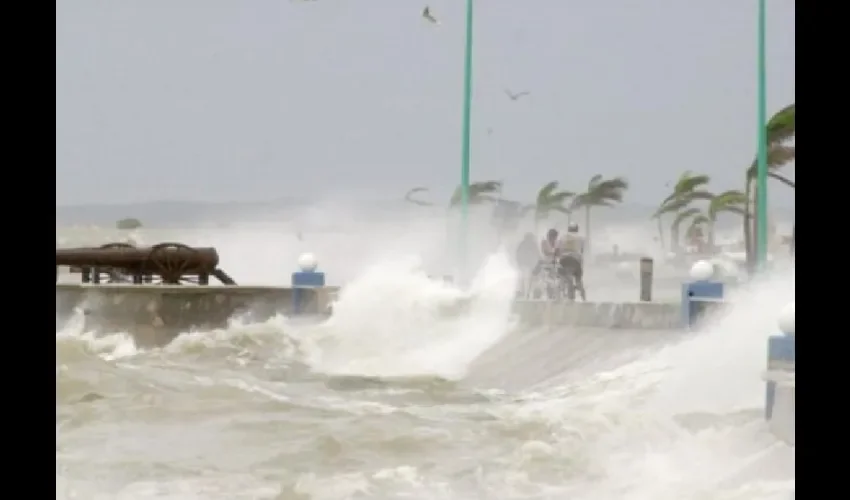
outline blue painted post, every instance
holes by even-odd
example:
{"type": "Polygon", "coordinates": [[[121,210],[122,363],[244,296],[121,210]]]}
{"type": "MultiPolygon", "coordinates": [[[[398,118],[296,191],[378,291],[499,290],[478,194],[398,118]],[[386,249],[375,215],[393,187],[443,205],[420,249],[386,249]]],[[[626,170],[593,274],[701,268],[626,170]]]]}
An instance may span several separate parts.
{"type": "Polygon", "coordinates": [[[770,422],[773,418],[777,394],[777,380],[785,376],[795,375],[796,348],[795,343],[795,306],[792,302],[780,313],[780,328],[783,334],[769,337],[768,341],[766,386],[765,407],[765,419],[770,422]]]}
{"type": "MultiPolygon", "coordinates": [[[[768,341],[768,351],[767,368],[768,372],[776,372],[780,373],[784,372],[791,373],[795,373],[795,337],[783,335],[771,336],[768,341]]],[[[765,414],[765,420],[771,420],[773,416],[773,412],[776,398],[776,388],[777,382],[768,378],[766,385],[765,414]]],[[[772,374],[767,376],[772,378],[772,374]]]]}
{"type": "Polygon", "coordinates": [[[309,303],[308,297],[312,294],[312,288],[325,287],[325,273],[316,271],[317,266],[317,262],[314,256],[310,253],[299,256],[298,263],[300,270],[292,273],[291,279],[292,293],[292,314],[296,315],[314,312],[304,310],[305,305],[309,303]]]}
{"type": "Polygon", "coordinates": [[[721,281],[713,281],[714,269],[712,264],[706,261],[698,261],[691,270],[691,282],[685,283],[682,287],[682,321],[684,326],[689,329],[694,327],[705,312],[723,303],[724,285],[721,281]]]}

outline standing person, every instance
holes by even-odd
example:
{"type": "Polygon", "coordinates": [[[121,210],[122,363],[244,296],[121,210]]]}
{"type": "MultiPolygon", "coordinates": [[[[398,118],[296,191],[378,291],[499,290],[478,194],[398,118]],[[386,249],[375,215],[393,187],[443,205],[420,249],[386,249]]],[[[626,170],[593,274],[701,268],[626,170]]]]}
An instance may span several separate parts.
{"type": "Polygon", "coordinates": [[[561,241],[559,245],[561,252],[559,257],[560,269],[562,276],[567,280],[571,274],[574,278],[576,287],[580,294],[583,301],[586,301],[586,294],[583,282],[583,262],[585,247],[585,241],[583,237],[579,235],[579,226],[575,223],[570,223],[568,227],[567,233],[561,241]]]}
{"type": "Polygon", "coordinates": [[[539,260],[539,254],[534,235],[530,232],[525,234],[524,238],[517,247],[516,256],[516,263],[521,275],[521,281],[522,293],[527,296],[532,274],[539,260]]]}
{"type": "Polygon", "coordinates": [[[545,238],[540,241],[539,247],[539,251],[536,258],[536,263],[531,273],[529,281],[533,281],[543,270],[545,266],[554,264],[560,252],[558,245],[558,232],[553,228],[548,230],[545,238]]]}
{"type": "Polygon", "coordinates": [[[540,243],[540,252],[542,258],[538,257],[537,262],[531,274],[533,278],[540,272],[544,265],[551,264],[555,262],[560,253],[558,237],[558,231],[553,228],[548,230],[545,238],[540,243]]]}
{"type": "Polygon", "coordinates": [[[557,229],[552,228],[547,231],[546,237],[541,242],[540,246],[544,259],[550,261],[556,258],[560,251],[558,238],[559,236],[557,229]]]}

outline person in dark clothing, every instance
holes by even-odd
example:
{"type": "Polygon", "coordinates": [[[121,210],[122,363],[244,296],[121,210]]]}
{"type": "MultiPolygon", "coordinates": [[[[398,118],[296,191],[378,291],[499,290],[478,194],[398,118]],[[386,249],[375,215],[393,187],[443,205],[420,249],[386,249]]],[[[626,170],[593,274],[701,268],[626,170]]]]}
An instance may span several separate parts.
{"type": "Polygon", "coordinates": [[[586,293],[583,281],[583,266],[579,257],[572,253],[568,253],[559,258],[559,273],[564,280],[574,279],[575,288],[579,293],[583,301],[586,301],[586,293]]]}
{"type": "Polygon", "coordinates": [[[517,266],[521,274],[523,292],[527,289],[531,275],[537,264],[539,259],[539,253],[537,249],[537,244],[533,233],[526,233],[523,239],[518,246],[516,253],[516,260],[517,266]]]}
{"type": "Polygon", "coordinates": [[[583,259],[585,247],[585,240],[578,235],[579,229],[577,223],[570,223],[567,233],[560,245],[561,252],[558,256],[559,264],[559,271],[563,279],[569,280],[572,275],[576,287],[583,301],[586,301],[586,294],[583,281],[583,259]]]}

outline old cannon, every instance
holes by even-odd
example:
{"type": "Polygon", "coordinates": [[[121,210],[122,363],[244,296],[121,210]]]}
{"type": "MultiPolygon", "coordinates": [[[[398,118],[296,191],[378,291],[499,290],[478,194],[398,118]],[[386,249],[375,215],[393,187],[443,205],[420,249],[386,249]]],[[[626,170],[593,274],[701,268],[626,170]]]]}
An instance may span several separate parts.
{"type": "Polygon", "coordinates": [[[127,243],[110,243],[97,248],[56,248],[57,282],[59,266],[70,266],[73,272],[81,272],[83,283],[100,283],[103,277],[110,283],[121,282],[130,282],[137,284],[158,282],[162,284],[180,284],[185,282],[203,285],[209,284],[209,277],[213,276],[226,285],[236,285],[235,281],[222,270],[217,268],[219,259],[216,249],[209,247],[196,248],[177,243],[162,243],[148,247],[136,247],[127,243]]]}

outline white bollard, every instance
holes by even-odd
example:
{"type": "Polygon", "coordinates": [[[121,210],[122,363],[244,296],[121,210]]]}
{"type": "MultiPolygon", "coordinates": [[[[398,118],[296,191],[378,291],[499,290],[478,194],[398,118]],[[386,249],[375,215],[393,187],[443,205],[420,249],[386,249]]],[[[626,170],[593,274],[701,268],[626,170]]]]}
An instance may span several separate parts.
{"type": "Polygon", "coordinates": [[[301,254],[298,258],[297,262],[299,269],[303,272],[310,272],[315,271],[318,265],[317,259],[314,254],[308,252],[301,254]]]}
{"type": "Polygon", "coordinates": [[[778,325],[782,333],[789,336],[795,336],[795,303],[793,300],[783,308],[779,314],[778,325]]]}
{"type": "Polygon", "coordinates": [[[690,276],[692,280],[697,281],[707,281],[714,275],[715,271],[714,267],[709,261],[701,260],[694,263],[690,271],[690,276]]]}

